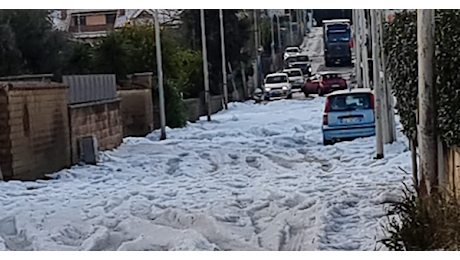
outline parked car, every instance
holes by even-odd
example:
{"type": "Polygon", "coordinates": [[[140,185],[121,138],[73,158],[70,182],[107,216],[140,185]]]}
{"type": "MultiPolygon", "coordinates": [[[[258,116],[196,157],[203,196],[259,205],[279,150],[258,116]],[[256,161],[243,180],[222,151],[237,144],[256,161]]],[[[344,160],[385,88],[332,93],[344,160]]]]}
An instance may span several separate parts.
{"type": "Polygon", "coordinates": [[[308,76],[308,77],[311,76],[311,65],[307,62],[301,62],[297,61],[289,64],[289,68],[298,68],[302,70],[303,75],[308,76]]]}
{"type": "Polygon", "coordinates": [[[329,94],[326,98],[322,129],[323,137],[323,143],[326,145],[345,140],[351,140],[360,137],[366,137],[375,135],[375,119],[374,112],[375,102],[372,90],[368,89],[351,89],[347,90],[342,90],[329,94]]]}
{"type": "Polygon", "coordinates": [[[284,73],[275,73],[271,74],[268,74],[265,79],[263,88],[264,90],[264,96],[265,100],[269,100],[274,97],[284,98],[288,98],[288,99],[292,98],[292,87],[289,81],[289,79],[288,74],[284,73]]]}
{"type": "Polygon", "coordinates": [[[291,64],[297,61],[297,57],[295,56],[289,56],[291,57],[286,57],[288,58],[284,59],[284,68],[288,68],[292,65],[291,64]]]}
{"type": "Polygon", "coordinates": [[[308,62],[309,60],[309,59],[308,55],[304,54],[297,54],[296,57],[296,61],[301,62],[308,62]]]}
{"type": "Polygon", "coordinates": [[[344,90],[348,88],[346,80],[342,78],[340,74],[336,72],[320,72],[314,76],[307,79],[302,90],[306,96],[313,93],[316,93],[321,96],[337,90],[344,90]]]}
{"type": "Polygon", "coordinates": [[[286,69],[281,72],[284,73],[288,74],[289,80],[289,81],[291,84],[292,88],[297,89],[295,88],[301,89],[304,84],[305,80],[301,69],[297,68],[293,68],[289,69],[286,69]]]}
{"type": "Polygon", "coordinates": [[[299,53],[301,52],[299,48],[297,47],[288,47],[285,49],[284,56],[285,61],[288,57],[295,56],[299,53]]]}

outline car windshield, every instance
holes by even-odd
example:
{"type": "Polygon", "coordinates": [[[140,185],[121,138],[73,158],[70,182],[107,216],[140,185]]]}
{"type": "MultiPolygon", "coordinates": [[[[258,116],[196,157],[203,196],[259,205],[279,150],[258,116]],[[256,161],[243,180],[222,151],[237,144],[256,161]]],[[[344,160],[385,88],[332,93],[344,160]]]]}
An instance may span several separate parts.
{"type": "Polygon", "coordinates": [[[350,37],[349,33],[344,32],[342,33],[328,33],[328,41],[331,42],[348,42],[350,41],[350,37]]]}
{"type": "Polygon", "coordinates": [[[295,53],[299,51],[299,50],[295,48],[290,48],[292,49],[286,49],[286,52],[291,53],[295,53]]]}
{"type": "Polygon", "coordinates": [[[288,76],[291,77],[297,77],[302,76],[301,71],[293,70],[295,71],[287,71],[288,76]]]}
{"type": "Polygon", "coordinates": [[[288,81],[286,76],[270,76],[272,77],[267,77],[266,82],[267,83],[283,83],[288,81]]]}
{"type": "Polygon", "coordinates": [[[302,68],[300,69],[305,68],[308,66],[305,64],[292,64],[292,67],[295,68],[302,68]]]}
{"type": "Polygon", "coordinates": [[[371,109],[371,95],[367,93],[358,93],[354,94],[353,93],[345,95],[338,95],[329,97],[330,107],[330,111],[346,111],[366,109],[371,109]]]}
{"type": "Polygon", "coordinates": [[[308,56],[297,56],[297,61],[309,61],[308,56]]]}

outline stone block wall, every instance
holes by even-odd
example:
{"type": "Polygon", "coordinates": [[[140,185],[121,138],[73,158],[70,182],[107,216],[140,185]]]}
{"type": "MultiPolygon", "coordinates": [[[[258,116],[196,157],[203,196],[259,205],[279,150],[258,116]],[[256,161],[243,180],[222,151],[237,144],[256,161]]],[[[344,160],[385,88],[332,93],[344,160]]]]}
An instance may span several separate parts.
{"type": "Polygon", "coordinates": [[[45,174],[54,172],[70,166],[69,126],[67,104],[67,86],[58,83],[40,82],[1,82],[0,87],[0,132],[0,149],[2,172],[5,179],[33,180],[43,178],[45,174]]]}
{"type": "Polygon", "coordinates": [[[120,106],[120,99],[113,100],[72,105],[69,106],[71,143],[71,162],[74,164],[79,162],[79,139],[83,137],[95,135],[97,137],[98,145],[98,149],[101,151],[114,149],[121,144],[123,136],[123,127],[120,106]]]}
{"type": "Polygon", "coordinates": [[[123,124],[123,136],[138,136],[136,137],[145,136],[153,130],[153,111],[152,96],[151,89],[132,89],[130,90],[118,90],[118,95],[121,99],[121,105],[120,105],[123,124]]]}

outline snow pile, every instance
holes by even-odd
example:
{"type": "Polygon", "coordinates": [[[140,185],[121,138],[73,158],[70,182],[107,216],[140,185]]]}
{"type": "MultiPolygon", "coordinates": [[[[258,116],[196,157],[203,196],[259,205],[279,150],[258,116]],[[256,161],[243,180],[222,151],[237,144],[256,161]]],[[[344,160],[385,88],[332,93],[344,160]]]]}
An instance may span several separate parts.
{"type": "Polygon", "coordinates": [[[363,138],[330,146],[322,146],[321,126],[324,97],[311,100],[283,100],[264,104],[244,103],[230,104],[230,109],[212,116],[213,122],[200,121],[181,129],[168,129],[168,140],[160,142],[158,130],[145,138],[127,138],[117,150],[103,153],[99,166],[78,166],[53,174],[53,179],[48,181],[0,183],[0,250],[374,250],[383,214],[383,202],[393,199],[404,181],[411,179],[397,167],[410,171],[410,154],[405,136],[398,135],[398,142],[386,146],[385,160],[373,160],[375,138],[363,138]]]}

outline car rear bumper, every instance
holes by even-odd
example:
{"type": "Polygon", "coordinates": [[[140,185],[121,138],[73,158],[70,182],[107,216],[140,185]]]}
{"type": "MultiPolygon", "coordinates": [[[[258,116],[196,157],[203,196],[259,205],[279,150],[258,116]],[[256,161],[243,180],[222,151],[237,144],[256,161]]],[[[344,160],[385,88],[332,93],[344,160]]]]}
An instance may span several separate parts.
{"type": "Polygon", "coordinates": [[[365,137],[374,136],[375,134],[375,125],[365,125],[367,126],[347,127],[331,127],[323,126],[323,136],[325,140],[330,141],[336,140],[338,141],[347,139],[351,139],[361,137],[365,137]]]}
{"type": "Polygon", "coordinates": [[[270,98],[273,97],[286,97],[292,92],[288,90],[281,90],[279,91],[270,91],[265,93],[265,96],[270,98]]]}

